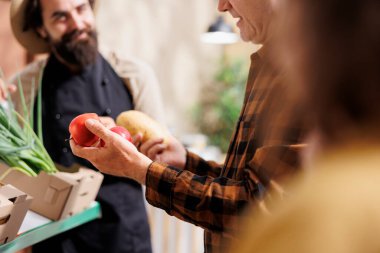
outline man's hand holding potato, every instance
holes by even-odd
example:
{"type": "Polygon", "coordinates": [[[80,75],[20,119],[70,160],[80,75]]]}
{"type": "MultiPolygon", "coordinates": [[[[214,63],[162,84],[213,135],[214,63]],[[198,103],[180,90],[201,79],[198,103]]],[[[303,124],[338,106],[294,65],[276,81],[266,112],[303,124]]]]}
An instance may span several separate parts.
{"type": "Polygon", "coordinates": [[[150,139],[140,145],[140,151],[151,159],[155,161],[162,162],[181,169],[184,169],[186,162],[186,150],[182,144],[178,140],[172,136],[169,136],[167,141],[165,143],[163,138],[150,139]]]}
{"type": "Polygon", "coordinates": [[[166,128],[142,112],[133,110],[129,110],[120,114],[117,118],[116,123],[126,128],[133,136],[133,143],[138,147],[140,151],[154,161],[165,163],[175,167],[183,169],[185,167],[186,159],[186,151],[182,144],[172,136],[166,128]]]}
{"type": "Polygon", "coordinates": [[[84,147],[77,145],[72,139],[70,142],[71,149],[75,155],[86,159],[102,172],[111,175],[131,178],[142,184],[145,184],[146,175],[148,168],[153,161],[138,151],[134,145],[117,134],[106,128],[101,122],[90,119],[86,121],[86,127],[106,143],[105,147],[84,147]]]}

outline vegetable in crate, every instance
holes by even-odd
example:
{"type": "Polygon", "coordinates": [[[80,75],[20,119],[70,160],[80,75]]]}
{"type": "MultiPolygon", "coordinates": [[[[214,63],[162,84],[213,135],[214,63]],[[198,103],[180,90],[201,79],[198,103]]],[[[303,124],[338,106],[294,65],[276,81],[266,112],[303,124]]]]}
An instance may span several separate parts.
{"type": "MultiPolygon", "coordinates": [[[[48,173],[52,173],[57,172],[55,165],[45,148],[40,137],[36,135],[33,129],[33,108],[29,111],[26,106],[25,100],[21,84],[19,82],[18,87],[20,93],[23,111],[23,115],[20,115],[14,108],[14,106],[9,96],[7,103],[2,103],[0,106],[0,160],[7,164],[12,169],[18,170],[30,176],[36,176],[40,171],[44,171],[48,173]]],[[[38,105],[37,115],[38,125],[38,132],[41,133],[41,113],[39,95],[37,103],[38,105]]],[[[30,94],[33,99],[35,94],[30,94]]],[[[5,176],[7,172],[5,172],[3,176],[5,176]]]]}

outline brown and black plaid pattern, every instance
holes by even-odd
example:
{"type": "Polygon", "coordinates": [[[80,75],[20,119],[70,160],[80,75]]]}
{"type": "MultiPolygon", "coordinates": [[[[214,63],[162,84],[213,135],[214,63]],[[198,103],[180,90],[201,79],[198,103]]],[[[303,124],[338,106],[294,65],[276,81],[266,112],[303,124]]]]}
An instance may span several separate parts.
{"type": "Polygon", "coordinates": [[[299,143],[302,133],[294,122],[289,122],[286,117],[288,113],[282,103],[283,85],[281,74],[276,72],[270,62],[265,60],[259,51],[251,56],[252,62],[248,79],[243,107],[223,166],[212,162],[206,161],[189,152],[187,156],[187,162],[185,170],[181,170],[154,162],[150,166],[146,179],[146,197],[149,203],[163,209],[169,214],[199,226],[205,229],[205,252],[222,252],[227,244],[239,230],[239,217],[247,204],[261,199],[264,188],[269,186],[272,177],[294,172],[298,164],[298,148],[292,145],[299,143]]]}

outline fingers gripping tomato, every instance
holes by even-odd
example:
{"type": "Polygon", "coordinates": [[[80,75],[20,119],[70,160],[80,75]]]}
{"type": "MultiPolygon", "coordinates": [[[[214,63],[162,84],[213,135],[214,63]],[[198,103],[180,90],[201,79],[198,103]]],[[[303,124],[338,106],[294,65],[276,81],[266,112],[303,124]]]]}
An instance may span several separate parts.
{"type": "Polygon", "coordinates": [[[132,142],[132,138],[130,132],[128,130],[121,126],[114,126],[116,127],[112,127],[110,130],[118,134],[125,139],[131,142],[132,142]]]}
{"type": "MultiPolygon", "coordinates": [[[[115,127],[110,128],[110,130],[118,134],[122,137],[130,142],[132,142],[132,138],[130,132],[123,127],[119,126],[115,126],[115,127]]],[[[99,146],[104,147],[105,143],[102,139],[99,146]]]]}
{"type": "Polygon", "coordinates": [[[92,146],[94,144],[99,140],[99,137],[89,131],[85,125],[85,121],[88,119],[92,119],[99,120],[99,118],[97,114],[93,113],[84,113],[74,118],[71,122],[69,126],[69,131],[73,140],[79,145],[86,147],[92,146]]]}

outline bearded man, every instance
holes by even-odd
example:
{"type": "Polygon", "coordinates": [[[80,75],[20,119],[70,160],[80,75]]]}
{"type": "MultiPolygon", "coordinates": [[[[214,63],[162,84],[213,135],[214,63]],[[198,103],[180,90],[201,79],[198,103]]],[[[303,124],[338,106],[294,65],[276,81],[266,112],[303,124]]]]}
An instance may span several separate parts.
{"type": "MultiPolygon", "coordinates": [[[[42,120],[44,145],[55,162],[67,166],[77,163],[83,166],[94,168],[90,163],[73,155],[66,140],[69,136],[68,127],[72,119],[77,115],[88,112],[97,113],[105,124],[112,125],[119,113],[131,109],[140,110],[163,123],[163,110],[158,83],[151,69],[142,62],[135,60],[122,60],[113,55],[107,60],[99,53],[93,8],[93,1],[85,0],[13,0],[11,8],[11,21],[13,32],[20,43],[31,53],[49,53],[49,58],[32,63],[11,82],[15,84],[20,77],[27,102],[32,107],[30,96],[31,90],[40,88],[42,93],[42,120]],[[41,87],[37,84],[42,72],[41,87]]],[[[149,229],[141,185],[130,179],[106,176],[97,197],[102,209],[102,218],[33,246],[33,252],[151,252],[151,247],[149,229]]],[[[14,95],[15,107],[20,109],[20,102],[14,95]]]]}

